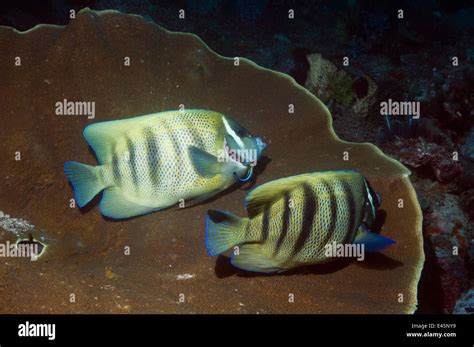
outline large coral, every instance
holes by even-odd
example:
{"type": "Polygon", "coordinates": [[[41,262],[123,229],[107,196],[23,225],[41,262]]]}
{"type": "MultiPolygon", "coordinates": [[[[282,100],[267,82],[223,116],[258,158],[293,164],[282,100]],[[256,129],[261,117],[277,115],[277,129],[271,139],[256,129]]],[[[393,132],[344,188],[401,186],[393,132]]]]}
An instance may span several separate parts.
{"type": "Polygon", "coordinates": [[[47,253],[36,262],[24,262],[20,259],[12,259],[0,267],[0,311],[5,312],[185,312],[338,313],[399,313],[414,312],[417,302],[417,285],[424,258],[421,231],[421,212],[405,166],[385,156],[375,145],[351,143],[339,140],[332,129],[330,113],[322,103],[288,76],[262,68],[244,58],[235,66],[234,60],[217,55],[194,35],[170,32],[139,17],[111,11],[99,12],[84,9],[65,27],[41,26],[22,34],[11,28],[0,28],[0,50],[4,55],[0,63],[2,119],[0,151],[1,173],[0,206],[14,216],[24,218],[37,226],[49,247],[47,253]],[[311,268],[283,276],[262,276],[239,273],[235,277],[206,253],[204,215],[207,209],[231,210],[243,216],[242,199],[247,191],[236,190],[206,204],[179,210],[169,210],[126,221],[114,222],[103,219],[96,209],[80,211],[71,201],[72,193],[62,172],[63,162],[72,157],[84,162],[95,162],[82,137],[82,129],[91,122],[110,120],[178,108],[181,103],[187,108],[206,108],[229,114],[251,131],[264,137],[269,146],[266,153],[271,159],[264,171],[258,175],[257,184],[304,172],[356,169],[365,175],[382,195],[385,218],[383,229],[398,244],[362,263],[337,262],[329,266],[311,268]],[[72,101],[96,101],[96,118],[92,120],[79,116],[59,116],[54,113],[54,105],[65,98],[72,101]],[[14,65],[15,57],[21,57],[21,68],[14,65]],[[290,292],[296,297],[293,303],[287,302],[290,292]],[[15,152],[21,152],[21,160],[15,160],[15,152]],[[75,304],[69,300],[72,292],[76,298],[75,304]],[[130,65],[123,65],[126,57],[130,58],[130,65]],[[404,209],[399,207],[400,198],[404,203],[404,209]],[[294,113],[288,112],[292,104],[294,113]]]}

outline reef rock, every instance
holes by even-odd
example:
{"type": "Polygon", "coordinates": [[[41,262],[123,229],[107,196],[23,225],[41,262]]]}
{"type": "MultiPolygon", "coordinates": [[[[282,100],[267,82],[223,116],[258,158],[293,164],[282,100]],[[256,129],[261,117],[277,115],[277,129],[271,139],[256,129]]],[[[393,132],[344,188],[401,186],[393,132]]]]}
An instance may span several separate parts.
{"type": "Polygon", "coordinates": [[[373,80],[369,77],[352,68],[347,70],[338,67],[330,61],[323,58],[321,54],[315,53],[307,57],[310,67],[305,85],[305,87],[324,102],[330,104],[334,102],[347,108],[352,110],[354,113],[364,117],[368,115],[369,109],[375,102],[375,97],[377,90],[377,86],[373,80]]]}
{"type": "Polygon", "coordinates": [[[466,157],[473,161],[474,161],[474,128],[472,128],[469,133],[466,139],[464,144],[461,148],[461,153],[466,157]]]}
{"type": "Polygon", "coordinates": [[[170,32],[137,16],[111,11],[98,12],[83,9],[66,27],[42,25],[23,33],[8,27],[0,27],[0,69],[1,83],[0,171],[1,175],[0,208],[13,216],[27,220],[36,226],[32,236],[48,244],[48,251],[35,262],[15,258],[3,260],[0,265],[0,312],[5,313],[121,313],[412,313],[417,307],[417,285],[424,259],[421,229],[421,212],[406,168],[370,144],[358,144],[341,141],[333,132],[330,113],[321,102],[287,75],[264,69],[243,58],[237,67],[233,58],[220,57],[194,35],[170,32]],[[381,231],[397,241],[396,245],[362,262],[338,262],[274,276],[244,273],[229,267],[228,260],[209,256],[205,244],[205,214],[208,209],[218,209],[246,215],[242,200],[247,190],[234,189],[211,201],[184,209],[172,209],[128,220],[112,221],[104,219],[95,205],[80,210],[74,204],[72,191],[63,173],[63,162],[71,159],[90,164],[96,163],[82,135],[83,128],[92,122],[124,118],[178,108],[181,103],[187,108],[205,108],[228,114],[254,133],[264,137],[269,146],[265,154],[271,159],[264,170],[261,165],[255,184],[305,172],[356,169],[365,175],[382,197],[386,218],[381,231]],[[95,102],[95,118],[55,114],[55,104],[64,100],[95,102]],[[179,280],[181,274],[194,274],[191,280],[179,280]],[[288,300],[290,294],[294,295],[294,303],[288,300]]]}
{"type": "Polygon", "coordinates": [[[470,222],[469,217],[460,207],[461,203],[458,196],[451,194],[442,194],[432,191],[427,193],[428,197],[431,202],[430,210],[424,214],[425,234],[433,248],[436,256],[435,260],[437,264],[439,283],[442,292],[436,294],[441,298],[441,305],[444,312],[448,313],[452,311],[457,299],[470,287],[469,272],[469,268],[473,268],[473,260],[470,253],[473,245],[472,241],[474,237],[474,230],[473,226],[470,222]]]}
{"type": "Polygon", "coordinates": [[[456,303],[456,305],[453,311],[454,314],[474,314],[474,288],[466,292],[456,303]]]}
{"type": "Polygon", "coordinates": [[[425,171],[435,178],[438,182],[446,183],[451,181],[461,174],[462,167],[458,160],[454,160],[454,148],[451,152],[444,147],[434,143],[427,142],[422,137],[416,138],[398,138],[391,142],[386,144],[385,148],[388,154],[392,155],[406,165],[410,167],[420,169],[425,171]]]}

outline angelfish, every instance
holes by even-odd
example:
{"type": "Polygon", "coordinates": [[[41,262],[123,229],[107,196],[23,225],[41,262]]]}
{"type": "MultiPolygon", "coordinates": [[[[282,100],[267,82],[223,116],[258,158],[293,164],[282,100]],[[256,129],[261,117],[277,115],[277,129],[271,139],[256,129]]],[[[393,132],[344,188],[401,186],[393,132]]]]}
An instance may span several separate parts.
{"type": "Polygon", "coordinates": [[[237,181],[246,180],[251,176],[253,167],[266,147],[262,139],[252,135],[235,121],[229,117],[214,111],[188,109],[190,110],[169,111],[131,118],[90,124],[84,130],[83,135],[95,153],[100,165],[92,166],[72,161],[64,162],[64,172],[74,187],[74,196],[79,207],[86,206],[95,195],[104,190],[100,205],[100,211],[105,216],[117,219],[127,218],[160,210],[183,201],[202,201],[227,188],[237,181]],[[231,155],[229,154],[253,152],[253,155],[231,155]]]}
{"type": "Polygon", "coordinates": [[[231,263],[241,269],[258,272],[281,272],[300,266],[328,262],[335,258],[327,256],[327,247],[336,244],[345,245],[350,244],[363,245],[366,252],[377,252],[395,242],[390,239],[369,230],[369,226],[374,222],[382,197],[374,191],[365,177],[354,171],[329,171],[305,174],[271,181],[260,186],[249,192],[245,199],[245,203],[249,217],[241,218],[230,213],[213,210],[208,211],[206,221],[206,243],[209,253],[214,256],[231,250],[231,263]]]}

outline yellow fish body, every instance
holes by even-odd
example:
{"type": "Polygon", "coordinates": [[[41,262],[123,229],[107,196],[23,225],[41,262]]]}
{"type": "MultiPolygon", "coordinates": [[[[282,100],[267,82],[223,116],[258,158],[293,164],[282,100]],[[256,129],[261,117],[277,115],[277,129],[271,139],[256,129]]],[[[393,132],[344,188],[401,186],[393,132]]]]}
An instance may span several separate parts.
{"type": "Polygon", "coordinates": [[[227,188],[235,182],[234,176],[241,177],[249,170],[250,162],[228,155],[233,150],[245,150],[254,151],[254,162],[258,159],[266,145],[258,138],[254,137],[234,121],[220,113],[206,110],[188,110],[184,111],[170,111],[126,119],[91,124],[84,129],[84,137],[94,151],[100,164],[95,167],[71,161],[66,162],[64,166],[65,174],[74,186],[75,199],[80,207],[86,205],[95,195],[104,190],[100,206],[101,214],[113,218],[127,218],[163,209],[184,200],[203,200],[227,188]]]}
{"type": "Polygon", "coordinates": [[[392,240],[368,231],[366,227],[374,221],[376,210],[380,204],[380,196],[374,193],[367,180],[359,173],[352,171],[334,171],[300,175],[272,181],[255,188],[247,196],[245,201],[250,218],[242,218],[226,213],[210,210],[207,216],[207,245],[210,255],[216,255],[238,246],[231,259],[233,265],[249,271],[268,272],[282,271],[304,265],[322,263],[332,260],[327,254],[328,245],[342,245],[354,243],[365,244],[367,251],[377,251],[391,244],[392,240]]]}

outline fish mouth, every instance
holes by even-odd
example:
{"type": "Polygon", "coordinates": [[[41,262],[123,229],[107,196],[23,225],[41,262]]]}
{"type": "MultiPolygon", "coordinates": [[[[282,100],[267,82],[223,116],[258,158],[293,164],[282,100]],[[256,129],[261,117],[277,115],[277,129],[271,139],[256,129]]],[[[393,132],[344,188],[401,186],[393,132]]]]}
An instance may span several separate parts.
{"type": "Polygon", "coordinates": [[[252,163],[247,163],[245,159],[240,156],[238,151],[232,149],[228,144],[226,139],[224,139],[224,149],[227,155],[232,161],[237,162],[241,164],[246,167],[247,167],[247,172],[245,177],[241,177],[236,173],[238,172],[233,172],[233,176],[236,182],[246,182],[250,180],[253,174],[253,167],[252,163]]]}
{"type": "Polygon", "coordinates": [[[261,152],[262,152],[266,149],[268,145],[264,142],[262,138],[258,137],[256,141],[257,141],[257,145],[260,151],[261,152]]]}
{"type": "Polygon", "coordinates": [[[238,176],[236,172],[233,172],[233,176],[236,181],[239,182],[246,182],[250,180],[253,174],[253,166],[250,166],[247,172],[247,176],[244,178],[238,176]]]}

